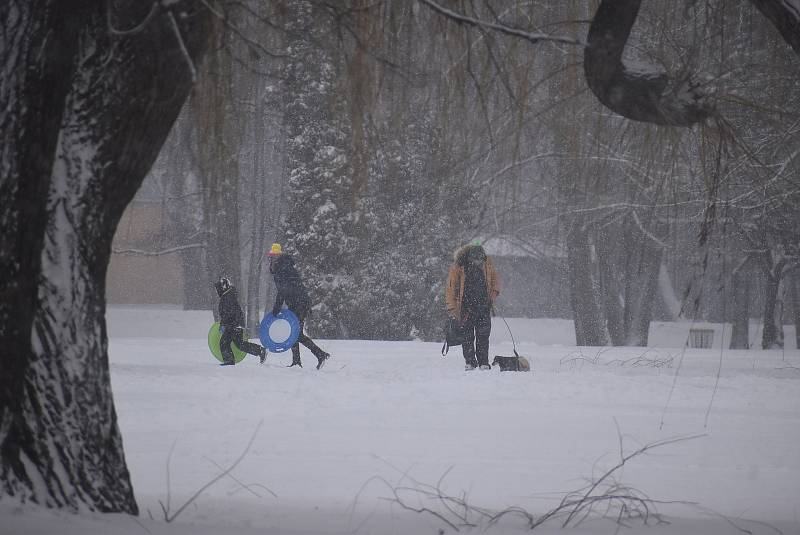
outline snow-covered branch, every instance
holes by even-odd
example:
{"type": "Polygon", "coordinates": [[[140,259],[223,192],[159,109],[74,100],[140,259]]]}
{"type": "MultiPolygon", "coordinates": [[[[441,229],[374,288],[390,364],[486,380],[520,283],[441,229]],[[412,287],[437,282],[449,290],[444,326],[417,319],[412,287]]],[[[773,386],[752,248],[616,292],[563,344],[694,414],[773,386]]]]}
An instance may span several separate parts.
{"type": "Polygon", "coordinates": [[[165,249],[157,251],[150,251],[138,249],[120,249],[116,248],[112,249],[113,254],[118,254],[136,256],[160,256],[192,249],[203,248],[207,247],[205,243],[194,243],[165,249]]]}
{"type": "Polygon", "coordinates": [[[585,45],[581,40],[566,36],[554,35],[536,32],[530,32],[503,24],[495,23],[467,16],[446,8],[432,0],[419,0],[417,1],[438,13],[458,23],[487,30],[491,30],[508,35],[524,39],[534,44],[542,42],[554,42],[564,44],[583,46],[585,45]]]}

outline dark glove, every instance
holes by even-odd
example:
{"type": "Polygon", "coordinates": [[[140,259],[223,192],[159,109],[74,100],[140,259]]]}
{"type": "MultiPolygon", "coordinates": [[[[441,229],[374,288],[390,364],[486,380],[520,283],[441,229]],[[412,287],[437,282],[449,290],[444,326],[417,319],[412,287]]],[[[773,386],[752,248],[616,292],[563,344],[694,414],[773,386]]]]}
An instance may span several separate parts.
{"type": "Polygon", "coordinates": [[[273,308],[272,313],[272,315],[276,317],[280,314],[281,308],[273,308]]]}

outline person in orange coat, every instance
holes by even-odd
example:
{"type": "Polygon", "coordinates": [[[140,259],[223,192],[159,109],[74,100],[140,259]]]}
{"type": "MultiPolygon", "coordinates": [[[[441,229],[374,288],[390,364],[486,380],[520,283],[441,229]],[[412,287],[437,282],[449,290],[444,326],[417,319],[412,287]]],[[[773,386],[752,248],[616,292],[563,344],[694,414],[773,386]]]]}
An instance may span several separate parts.
{"type": "Polygon", "coordinates": [[[489,338],[491,331],[491,314],[494,301],[500,293],[500,279],[490,259],[481,245],[475,242],[457,250],[454,255],[454,261],[449,270],[445,298],[448,315],[458,321],[466,337],[462,344],[462,348],[467,370],[491,368],[488,358],[489,338]]]}

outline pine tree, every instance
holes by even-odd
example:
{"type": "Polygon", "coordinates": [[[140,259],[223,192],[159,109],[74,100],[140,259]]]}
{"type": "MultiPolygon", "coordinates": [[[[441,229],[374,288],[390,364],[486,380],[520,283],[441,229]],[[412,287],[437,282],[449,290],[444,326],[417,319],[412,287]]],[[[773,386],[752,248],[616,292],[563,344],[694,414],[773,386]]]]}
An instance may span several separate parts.
{"type": "Polygon", "coordinates": [[[352,329],[357,338],[406,340],[413,338],[431,340],[439,338],[444,314],[444,285],[453,250],[467,239],[470,226],[469,205],[475,194],[449,176],[448,155],[442,152],[439,141],[442,132],[432,126],[430,117],[407,123],[393,133],[398,137],[380,147],[372,164],[371,175],[380,179],[364,203],[364,228],[369,231],[361,243],[356,286],[351,307],[355,312],[352,329]]]}
{"type": "Polygon", "coordinates": [[[355,245],[351,232],[352,222],[350,191],[352,181],[347,150],[348,136],[346,126],[338,118],[335,85],[337,78],[337,59],[335,47],[324,46],[331,32],[331,22],[324,12],[317,11],[319,6],[306,0],[296,0],[286,4],[287,29],[286,100],[284,123],[287,141],[287,166],[289,189],[289,205],[283,233],[287,252],[297,254],[296,263],[308,288],[314,307],[308,326],[314,336],[331,337],[344,337],[348,335],[341,321],[348,315],[344,305],[353,283],[350,258],[355,245]]]}

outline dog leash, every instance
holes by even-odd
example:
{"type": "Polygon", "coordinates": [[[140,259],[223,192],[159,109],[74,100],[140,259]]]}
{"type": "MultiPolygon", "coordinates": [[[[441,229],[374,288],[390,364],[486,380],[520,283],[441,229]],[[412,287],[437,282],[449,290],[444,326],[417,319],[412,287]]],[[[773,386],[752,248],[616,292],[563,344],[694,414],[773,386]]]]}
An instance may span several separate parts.
{"type": "MultiPolygon", "coordinates": [[[[520,356],[517,351],[514,337],[509,325],[504,316],[505,315],[499,314],[501,319],[502,319],[506,326],[512,341],[513,350],[515,357],[519,357],[520,356]]],[[[493,306],[497,312],[497,306],[493,302],[493,306]]]]}

